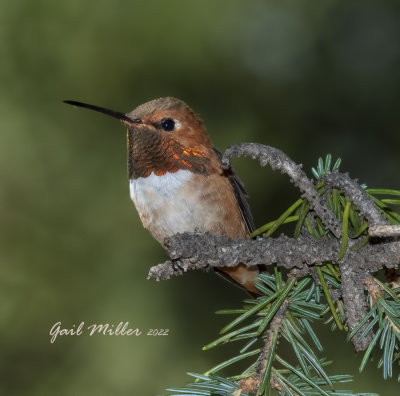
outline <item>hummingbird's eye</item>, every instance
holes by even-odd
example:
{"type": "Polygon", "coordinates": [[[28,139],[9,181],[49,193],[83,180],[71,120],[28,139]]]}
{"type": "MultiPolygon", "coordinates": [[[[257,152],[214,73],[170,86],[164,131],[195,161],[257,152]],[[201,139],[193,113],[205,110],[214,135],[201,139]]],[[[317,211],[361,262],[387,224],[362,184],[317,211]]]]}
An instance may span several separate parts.
{"type": "Polygon", "coordinates": [[[161,120],[161,127],[166,131],[173,131],[175,127],[175,121],[173,119],[169,118],[165,118],[161,120]]]}

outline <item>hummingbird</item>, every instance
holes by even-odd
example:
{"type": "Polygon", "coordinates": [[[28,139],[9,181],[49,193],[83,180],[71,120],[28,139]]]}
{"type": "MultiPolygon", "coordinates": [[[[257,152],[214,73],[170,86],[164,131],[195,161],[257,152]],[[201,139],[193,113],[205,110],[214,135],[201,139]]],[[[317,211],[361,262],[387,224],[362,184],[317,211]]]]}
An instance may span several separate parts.
{"type": "MultiPolygon", "coordinates": [[[[130,112],[124,113],[85,103],[69,100],[63,101],[68,104],[97,111],[118,119],[127,127],[127,162],[130,196],[136,208],[143,225],[165,249],[165,239],[177,233],[192,232],[208,232],[215,235],[225,235],[231,238],[247,238],[254,229],[254,225],[243,184],[232,169],[222,169],[221,154],[213,147],[205,126],[197,114],[182,100],[171,97],[162,97],[140,105],[130,112]]],[[[255,286],[258,274],[258,268],[240,264],[235,267],[219,267],[215,269],[221,275],[247,291],[253,296],[260,293],[255,286]]]]}

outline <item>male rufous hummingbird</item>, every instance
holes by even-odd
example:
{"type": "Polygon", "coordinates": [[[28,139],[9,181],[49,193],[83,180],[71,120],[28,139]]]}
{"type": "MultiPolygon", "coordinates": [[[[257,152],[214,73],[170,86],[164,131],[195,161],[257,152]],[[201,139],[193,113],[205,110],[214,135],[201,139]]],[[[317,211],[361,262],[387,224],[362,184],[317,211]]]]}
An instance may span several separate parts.
{"type": "MultiPolygon", "coordinates": [[[[247,238],[254,227],[243,184],[233,171],[222,168],[219,152],[213,148],[205,127],[201,120],[189,106],[181,100],[171,97],[163,97],[144,103],[128,113],[122,113],[89,104],[69,100],[65,103],[94,110],[119,119],[127,128],[127,157],[130,194],[144,227],[148,229],[154,238],[164,247],[164,239],[177,233],[200,231],[235,238],[247,238]]],[[[220,267],[216,270],[253,294],[260,294],[255,285],[258,273],[257,267],[249,268],[241,264],[232,268],[220,267]]]]}

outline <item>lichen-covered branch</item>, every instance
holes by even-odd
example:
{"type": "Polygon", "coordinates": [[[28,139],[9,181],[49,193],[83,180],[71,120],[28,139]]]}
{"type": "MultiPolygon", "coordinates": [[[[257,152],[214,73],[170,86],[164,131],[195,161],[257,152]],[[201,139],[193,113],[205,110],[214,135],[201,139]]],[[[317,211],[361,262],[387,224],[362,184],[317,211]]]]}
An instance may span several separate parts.
{"type": "Polygon", "coordinates": [[[312,267],[328,262],[341,265],[343,275],[347,275],[347,271],[356,272],[361,279],[363,274],[373,273],[383,268],[397,268],[400,263],[400,241],[392,241],[382,244],[371,244],[356,252],[349,251],[342,260],[338,260],[338,253],[341,245],[338,240],[330,238],[317,239],[310,237],[300,237],[296,239],[282,235],[276,238],[260,239],[253,240],[249,239],[231,239],[224,236],[218,236],[209,234],[189,233],[175,234],[165,242],[169,251],[171,259],[150,269],[149,278],[159,280],[165,280],[176,275],[180,275],[189,270],[203,269],[209,267],[232,267],[242,263],[248,266],[253,266],[257,264],[268,265],[276,264],[280,267],[290,270],[295,269],[303,270],[302,275],[310,273],[312,267]]]}
{"type": "Polygon", "coordinates": [[[399,238],[400,236],[400,225],[378,225],[374,226],[370,226],[368,230],[370,237],[375,238],[399,238]]]}
{"type": "Polygon", "coordinates": [[[310,206],[320,218],[324,225],[338,238],[341,234],[340,224],[331,211],[324,205],[320,196],[316,190],[312,181],[307,176],[300,165],[297,164],[284,153],[280,150],[273,147],[255,143],[241,143],[228,148],[223,155],[222,160],[223,166],[227,168],[230,166],[230,161],[232,157],[237,157],[246,156],[259,160],[261,166],[269,165],[273,170],[277,170],[289,176],[292,183],[297,186],[309,203],[310,206]]]}
{"type": "Polygon", "coordinates": [[[370,226],[378,225],[389,224],[383,217],[379,210],[365,192],[356,181],[351,179],[347,174],[339,173],[331,173],[324,176],[323,179],[326,185],[332,188],[336,188],[339,190],[350,199],[360,212],[367,220],[370,226]]]}

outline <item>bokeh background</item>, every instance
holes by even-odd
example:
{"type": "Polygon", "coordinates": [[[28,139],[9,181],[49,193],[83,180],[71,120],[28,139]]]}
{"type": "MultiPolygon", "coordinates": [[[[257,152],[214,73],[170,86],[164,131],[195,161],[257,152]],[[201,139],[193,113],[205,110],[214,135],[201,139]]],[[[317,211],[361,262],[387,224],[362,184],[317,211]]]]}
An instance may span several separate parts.
{"type": "MultiPolygon", "coordinates": [[[[145,280],[149,267],[167,259],[164,252],[142,227],[128,195],[124,129],[116,120],[61,104],[62,99],[80,100],[126,112],[149,99],[170,95],[184,99],[204,118],[215,145],[222,150],[237,142],[252,141],[279,147],[309,171],[319,157],[329,153],[344,160],[341,168],[369,186],[399,188],[400,23],[399,1],[389,1],[183,1],[0,0],[0,234],[0,395],[153,395],[165,393],[164,388],[187,383],[186,371],[203,372],[230,355],[229,348],[203,352],[200,347],[214,339],[227,318],[214,316],[215,309],[239,307],[244,294],[210,273],[193,273],[162,283],[145,280]],[[168,337],[63,336],[50,345],[49,329],[58,320],[67,328],[80,324],[129,322],[133,328],[170,328],[168,337]]],[[[257,226],[271,220],[299,196],[285,176],[260,168],[253,160],[237,160],[234,166],[248,187],[257,226]]],[[[383,381],[374,361],[361,376],[357,372],[360,357],[354,355],[343,334],[333,334],[324,326],[321,337],[327,341],[326,355],[337,360],[329,372],[356,374],[353,388],[359,391],[376,391],[385,396],[398,394],[399,384],[383,381]]]]}

